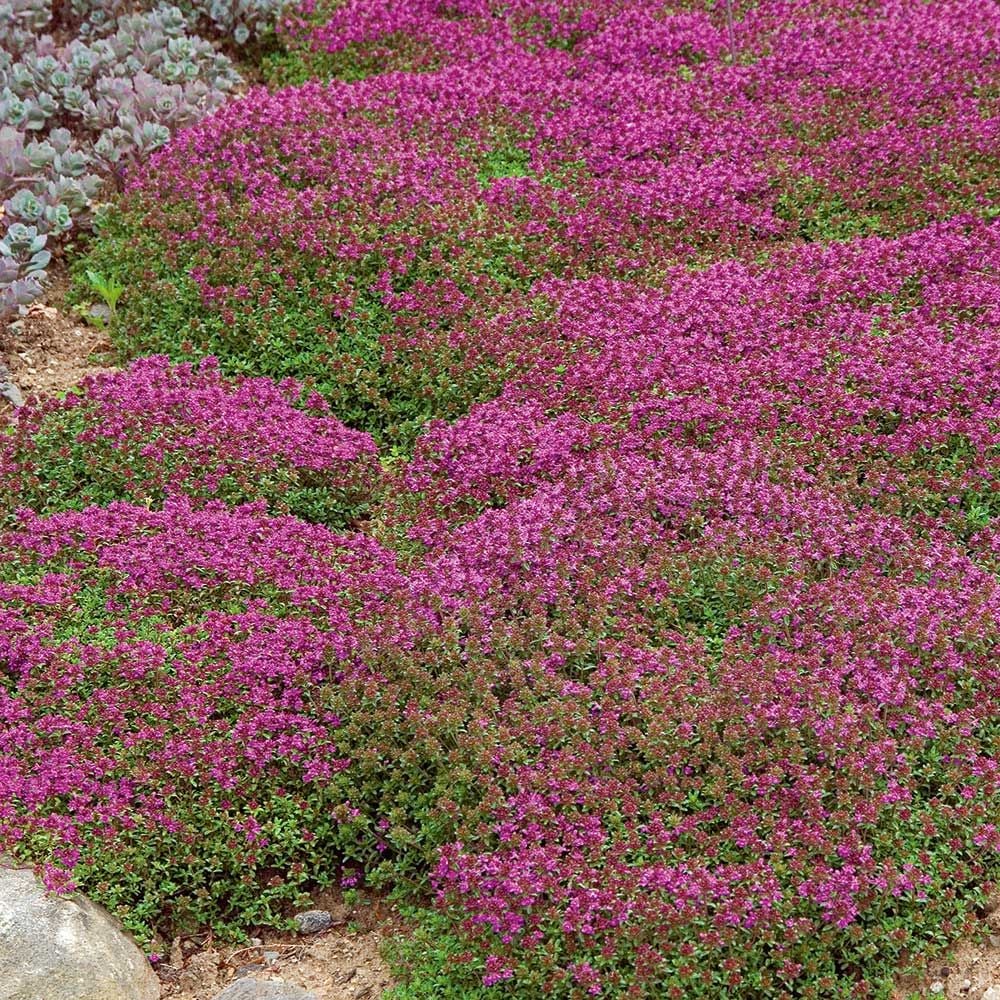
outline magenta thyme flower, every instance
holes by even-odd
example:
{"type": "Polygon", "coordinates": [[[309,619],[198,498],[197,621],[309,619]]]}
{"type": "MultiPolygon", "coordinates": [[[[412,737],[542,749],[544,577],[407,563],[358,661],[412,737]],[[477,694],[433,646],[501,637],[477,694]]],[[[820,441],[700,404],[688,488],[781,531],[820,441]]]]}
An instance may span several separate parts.
{"type": "Polygon", "coordinates": [[[136,361],[124,372],[97,376],[85,381],[78,393],[22,410],[12,436],[0,439],[0,481],[4,482],[2,507],[31,506],[48,511],[119,499],[159,506],[165,497],[183,495],[202,501],[218,498],[233,504],[263,498],[274,508],[343,527],[362,515],[378,492],[380,475],[375,444],[369,435],[349,429],[331,416],[326,402],[290,379],[278,384],[263,378],[222,379],[216,359],[204,358],[199,365],[171,365],[167,358],[154,356],[136,361]]]}
{"type": "Polygon", "coordinates": [[[178,137],[135,176],[93,251],[95,267],[126,284],[113,335],[130,355],[157,352],[61,401],[33,405],[0,440],[0,748],[0,839],[62,890],[75,883],[117,908],[143,935],[209,924],[224,933],[279,922],[305,888],[393,889],[424,904],[402,958],[412,996],[820,1000],[886,996],[899,967],[969,930],[1000,875],[1000,501],[1000,221],[996,216],[1000,10],[971,0],[811,0],[660,4],[637,0],[454,0],[450,2],[316,1],[288,9],[272,71],[327,77],[280,89],[255,88],[178,137]]]}

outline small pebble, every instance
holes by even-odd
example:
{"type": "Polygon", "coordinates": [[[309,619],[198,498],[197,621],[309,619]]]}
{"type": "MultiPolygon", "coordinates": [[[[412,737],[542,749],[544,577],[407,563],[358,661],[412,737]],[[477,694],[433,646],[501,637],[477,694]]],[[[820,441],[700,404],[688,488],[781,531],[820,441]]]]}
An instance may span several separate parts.
{"type": "Polygon", "coordinates": [[[972,985],[972,981],[969,979],[963,979],[961,986],[961,991],[968,991],[972,985]]]}
{"type": "Polygon", "coordinates": [[[943,993],[945,988],[943,982],[939,981],[935,981],[930,985],[929,989],[931,993],[937,995],[943,993]]]}
{"type": "Polygon", "coordinates": [[[280,954],[278,951],[268,950],[263,950],[263,957],[267,965],[272,965],[279,960],[280,954]]]}
{"type": "Polygon", "coordinates": [[[295,915],[294,920],[300,933],[306,935],[315,934],[328,929],[333,926],[333,916],[328,910],[309,910],[295,915]]]}
{"type": "Polygon", "coordinates": [[[18,408],[24,405],[24,399],[23,395],[17,386],[12,382],[4,378],[0,372],[0,396],[8,400],[13,406],[18,408]]]}

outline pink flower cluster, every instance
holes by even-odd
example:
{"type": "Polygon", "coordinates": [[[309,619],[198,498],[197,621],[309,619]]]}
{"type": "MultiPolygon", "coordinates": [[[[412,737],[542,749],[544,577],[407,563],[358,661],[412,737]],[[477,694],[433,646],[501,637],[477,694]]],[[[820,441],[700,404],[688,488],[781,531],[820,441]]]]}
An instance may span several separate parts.
{"type": "Polygon", "coordinates": [[[230,859],[279,858],[318,881],[346,859],[377,880],[431,887],[482,986],[504,997],[866,997],[886,992],[897,961],[961,929],[1000,875],[1000,581],[1000,225],[988,201],[995,187],[998,9],[977,3],[892,0],[734,3],[733,50],[722,4],[584,0],[352,3],[305,7],[289,30],[312,53],[391,61],[382,77],[248,94],[159,154],[129,195],[159,253],[155,280],[196,291],[191,330],[211,315],[221,365],[240,369],[277,341],[322,384],[331,404],[261,379],[229,383],[216,371],[151,359],[41,413],[0,447],[28,469],[28,445],[86,418],[57,448],[100,451],[164,491],[153,510],[122,486],[124,503],[21,514],[0,569],[0,768],[0,836],[72,868],[106,834],[165,826],[191,850],[196,825],[231,826],[230,859]],[[411,453],[376,467],[372,438],[343,425],[364,423],[391,440],[402,418],[422,426],[411,453]],[[355,484],[366,518],[315,513],[345,477],[355,484]]]}
{"type": "MultiPolygon", "coordinates": [[[[200,820],[214,814],[246,831],[259,830],[257,800],[286,781],[301,794],[330,784],[349,763],[336,747],[341,720],[322,699],[323,686],[362,669],[351,617],[367,615],[399,582],[392,556],[364,536],[340,536],[293,518],[271,518],[260,504],[228,509],[215,501],[197,510],[184,498],[153,511],[120,502],[44,517],[24,513],[20,528],[5,535],[5,581],[0,586],[0,746],[0,832],[7,847],[29,846],[42,837],[71,850],[69,866],[108,847],[127,853],[125,837],[172,833],[172,853],[195,852],[200,820]]],[[[258,837],[232,842],[238,866],[253,867],[258,837]]]]}
{"type": "Polygon", "coordinates": [[[406,56],[395,71],[354,82],[315,83],[270,93],[258,88],[178,138],[132,181],[131,204],[174,278],[158,281],[155,291],[169,301],[181,283],[196,290],[202,310],[189,337],[151,304],[130,331],[134,349],[218,353],[234,370],[256,364],[277,378],[297,356],[343,419],[395,441],[401,424],[439,415],[452,419],[492,392],[522,359],[525,345],[484,334],[496,312],[521,306],[536,279],[595,276],[659,283],[675,263],[705,264],[727,255],[752,261],[790,240],[828,241],[868,234],[897,235],[961,211],[990,212],[1000,194],[992,164],[1000,135],[995,85],[998,18],[995,7],[974,2],[758,3],[739,10],[734,57],[721,5],[697,4],[673,15],[648,2],[399,4],[352,0],[311,26],[302,45],[383,65],[394,44],[435,57],[417,73],[406,56]]]}
{"type": "Polygon", "coordinates": [[[202,501],[219,497],[231,503],[264,498],[278,511],[295,510],[298,514],[322,513],[327,522],[346,526],[377,493],[380,472],[373,438],[334,420],[325,401],[289,378],[278,385],[267,378],[222,379],[216,359],[206,358],[197,365],[172,365],[166,357],[152,356],[135,361],[126,371],[90,377],[78,392],[22,411],[13,433],[0,439],[0,497],[5,507],[31,506],[42,511],[116,500],[159,505],[165,497],[183,495],[202,501]],[[309,499],[323,497],[310,512],[309,499]]]}

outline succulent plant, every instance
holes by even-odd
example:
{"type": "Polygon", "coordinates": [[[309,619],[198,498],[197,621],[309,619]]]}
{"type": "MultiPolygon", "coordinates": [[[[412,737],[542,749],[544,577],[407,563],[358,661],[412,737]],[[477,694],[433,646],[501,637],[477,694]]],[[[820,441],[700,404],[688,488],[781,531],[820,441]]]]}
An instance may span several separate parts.
{"type": "Polygon", "coordinates": [[[279,15],[287,5],[287,0],[212,0],[208,3],[194,3],[191,7],[207,9],[207,15],[216,29],[231,36],[237,45],[243,45],[253,37],[266,33],[274,24],[279,15]]]}
{"type": "MultiPolygon", "coordinates": [[[[230,39],[240,46],[265,34],[272,29],[279,15],[288,4],[288,0],[182,0],[181,11],[188,30],[193,31],[206,27],[213,33],[230,39]]],[[[116,22],[126,15],[136,10],[137,5],[123,0],[69,0],[69,13],[79,25],[79,33],[83,38],[112,33],[116,22]]],[[[156,5],[148,3],[139,7],[148,10],[156,5]]]]}
{"type": "Polygon", "coordinates": [[[242,82],[232,62],[205,39],[191,33],[199,22],[230,34],[239,44],[263,29],[267,18],[275,16],[280,5],[272,0],[247,0],[218,4],[161,5],[136,12],[133,4],[72,0],[62,15],[74,25],[78,36],[62,46],[44,31],[52,24],[51,0],[5,0],[0,3],[0,151],[0,236],[8,225],[0,268],[0,319],[39,295],[53,248],[52,239],[75,225],[88,225],[109,177],[119,184],[126,172],[169,140],[174,130],[190,125],[231,96],[242,82]],[[17,226],[34,228],[32,240],[42,242],[25,258],[23,232],[17,226]]]}
{"type": "Polygon", "coordinates": [[[52,255],[45,247],[47,238],[38,232],[38,227],[15,223],[9,227],[5,236],[0,242],[0,315],[35,300],[41,292],[41,279],[52,255]]]}
{"type": "Polygon", "coordinates": [[[3,54],[16,55],[33,45],[38,33],[47,26],[51,18],[51,0],[4,0],[0,5],[0,35],[3,39],[3,54]]]}

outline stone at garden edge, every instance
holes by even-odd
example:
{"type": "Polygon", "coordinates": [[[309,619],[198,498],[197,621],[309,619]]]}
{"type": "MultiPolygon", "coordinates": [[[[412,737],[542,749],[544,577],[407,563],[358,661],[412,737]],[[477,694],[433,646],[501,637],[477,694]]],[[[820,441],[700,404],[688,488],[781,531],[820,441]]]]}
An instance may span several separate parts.
{"type": "Polygon", "coordinates": [[[31,870],[0,866],[0,1000],[160,1000],[160,985],[145,956],[106,910],[79,894],[60,896],[47,892],[31,870]]]}
{"type": "Polygon", "coordinates": [[[334,921],[332,914],[326,910],[308,910],[295,915],[294,920],[300,934],[309,935],[318,933],[333,927],[334,921]]]}

